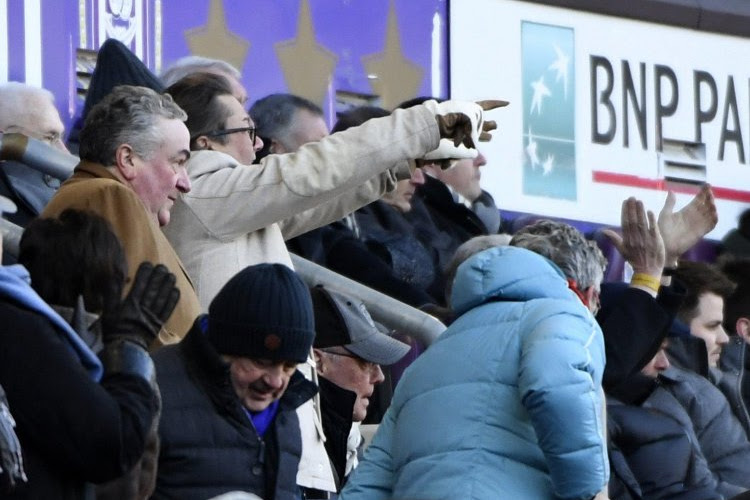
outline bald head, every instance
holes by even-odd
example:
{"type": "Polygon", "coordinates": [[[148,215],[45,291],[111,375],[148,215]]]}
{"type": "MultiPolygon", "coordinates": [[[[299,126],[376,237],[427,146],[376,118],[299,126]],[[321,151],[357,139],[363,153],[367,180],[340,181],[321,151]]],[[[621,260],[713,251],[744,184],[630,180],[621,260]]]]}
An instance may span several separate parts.
{"type": "Polygon", "coordinates": [[[63,139],[64,126],[54,103],[54,97],[52,93],[46,90],[17,82],[8,82],[0,85],[0,132],[15,133],[20,133],[47,143],[57,148],[67,152],[63,139]]]}

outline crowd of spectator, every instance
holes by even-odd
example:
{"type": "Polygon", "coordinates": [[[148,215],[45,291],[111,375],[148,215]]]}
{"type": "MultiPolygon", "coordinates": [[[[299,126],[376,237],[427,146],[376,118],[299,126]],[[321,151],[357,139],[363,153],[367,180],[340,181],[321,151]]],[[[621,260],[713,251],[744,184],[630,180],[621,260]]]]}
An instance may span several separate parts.
{"type": "MultiPolygon", "coordinates": [[[[718,215],[711,187],[705,184],[679,211],[671,192],[657,215],[633,197],[623,201],[620,227],[604,229],[601,241],[562,221],[540,217],[512,228],[481,183],[481,170],[496,161],[478,150],[496,125],[488,118],[507,101],[471,102],[418,98],[390,110],[366,106],[341,113],[330,134],[319,106],[299,96],[273,93],[250,105],[238,71],[223,61],[186,57],[157,78],[120,43],[109,40],[101,50],[82,117],[71,134],[80,162],[63,184],[21,162],[0,159],[0,206],[23,231],[18,248],[0,267],[0,443],[0,497],[57,499],[233,498],[296,499],[735,499],[750,498],[750,258],[745,256],[747,216],[727,239],[716,263],[684,259],[717,224],[718,215]],[[293,268],[290,251],[441,319],[448,328],[430,345],[421,344],[403,323],[374,320],[366,302],[335,284],[306,282],[293,268]],[[628,281],[605,279],[610,252],[617,252],[632,273],[628,281]],[[367,423],[379,424],[371,443],[364,437],[367,423]]],[[[0,85],[0,134],[21,134],[69,154],[51,93],[14,82],[0,85]]]]}

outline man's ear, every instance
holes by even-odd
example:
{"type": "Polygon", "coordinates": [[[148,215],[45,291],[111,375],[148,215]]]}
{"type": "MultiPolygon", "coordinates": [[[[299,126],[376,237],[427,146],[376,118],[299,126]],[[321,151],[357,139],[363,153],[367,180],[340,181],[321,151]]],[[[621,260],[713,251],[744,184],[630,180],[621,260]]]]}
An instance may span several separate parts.
{"type": "Polygon", "coordinates": [[[325,364],[323,361],[324,357],[323,357],[321,352],[319,349],[313,348],[313,356],[316,368],[317,369],[319,373],[323,373],[325,369],[325,364]]]}
{"type": "Polygon", "coordinates": [[[125,180],[130,181],[134,179],[137,175],[138,161],[139,161],[135,152],[129,144],[122,144],[115,150],[115,161],[117,170],[125,180]]]}
{"type": "Polygon", "coordinates": [[[211,141],[207,136],[203,135],[201,136],[200,136],[194,140],[195,146],[197,150],[210,150],[212,149],[211,145],[211,141]]]}
{"type": "Polygon", "coordinates": [[[736,332],[739,336],[743,338],[746,343],[750,343],[750,318],[745,317],[741,317],[737,319],[735,327],[736,332]]]}
{"type": "Polygon", "coordinates": [[[588,304],[589,309],[594,313],[597,311],[594,309],[599,307],[596,287],[592,285],[583,291],[583,294],[586,300],[586,304],[588,304]]]}
{"type": "Polygon", "coordinates": [[[283,154],[288,152],[280,142],[275,139],[271,139],[271,142],[269,148],[269,153],[278,154],[283,154]]]}

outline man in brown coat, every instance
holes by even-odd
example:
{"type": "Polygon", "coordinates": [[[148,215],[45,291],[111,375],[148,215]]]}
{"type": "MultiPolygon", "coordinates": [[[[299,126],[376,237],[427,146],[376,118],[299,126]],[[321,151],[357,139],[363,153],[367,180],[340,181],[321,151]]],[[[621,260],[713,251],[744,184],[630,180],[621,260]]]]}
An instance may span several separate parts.
{"type": "Polygon", "coordinates": [[[174,312],[160,332],[158,341],[163,344],[176,343],[187,333],[196,317],[202,312],[191,282],[179,258],[159,228],[168,223],[172,206],[179,195],[191,190],[185,164],[190,156],[189,133],[183,122],[187,116],[170,98],[143,87],[119,86],[89,112],[80,136],[80,162],[71,178],[62,185],[45,209],[41,216],[55,216],[68,208],[88,210],[108,220],[123,245],[128,265],[128,289],[135,272],[142,261],[164,264],[177,277],[180,299],[174,312]]]}

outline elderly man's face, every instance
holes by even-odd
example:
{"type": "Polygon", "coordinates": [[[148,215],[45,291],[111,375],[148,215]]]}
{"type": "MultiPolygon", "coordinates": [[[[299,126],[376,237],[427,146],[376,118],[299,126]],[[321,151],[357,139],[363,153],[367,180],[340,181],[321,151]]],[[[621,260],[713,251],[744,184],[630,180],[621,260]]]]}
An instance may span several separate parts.
{"type": "Polygon", "coordinates": [[[464,159],[456,161],[454,165],[448,169],[440,171],[438,178],[443,182],[451,187],[463,197],[472,202],[476,200],[482,193],[480,183],[481,175],[480,168],[486,164],[486,159],[481,153],[474,159],[464,159]]]}
{"type": "Polygon", "coordinates": [[[36,97],[28,101],[27,105],[29,112],[21,116],[15,117],[5,131],[21,133],[38,140],[45,142],[50,145],[65,152],[69,152],[63,141],[64,133],[64,126],[57,110],[51,101],[42,97],[36,97]]]}
{"type": "Polygon", "coordinates": [[[151,214],[161,226],[168,224],[170,219],[170,212],[173,205],[180,193],[186,193],[190,191],[190,184],[185,165],[190,155],[189,150],[189,132],[181,120],[160,118],[158,126],[162,133],[163,141],[161,145],[153,154],[152,158],[146,160],[136,157],[135,175],[130,181],[131,186],[151,214]]]}
{"type": "Polygon", "coordinates": [[[298,109],[295,114],[293,119],[292,130],[288,137],[285,145],[278,144],[273,152],[278,153],[287,153],[296,151],[305,144],[319,141],[329,135],[328,128],[323,118],[305,109],[298,109]]]}
{"type": "Polygon", "coordinates": [[[724,301],[722,297],[711,292],[707,292],[700,295],[696,310],[697,314],[689,323],[690,331],[691,335],[700,338],[705,342],[707,350],[709,366],[716,367],[718,364],[722,349],[728,343],[729,339],[722,325],[724,301]]]}
{"type": "Polygon", "coordinates": [[[367,414],[367,408],[375,386],[384,380],[383,372],[378,364],[366,361],[340,347],[321,350],[316,350],[319,358],[319,374],[326,379],[344,389],[354,392],[356,396],[352,418],[353,422],[360,422],[364,420],[367,414]]]}
{"type": "Polygon", "coordinates": [[[245,408],[254,412],[259,412],[265,410],[272,403],[282,397],[288,385],[290,379],[297,367],[297,363],[292,361],[280,362],[242,357],[235,357],[225,356],[230,365],[230,378],[236,394],[245,408]]]}

